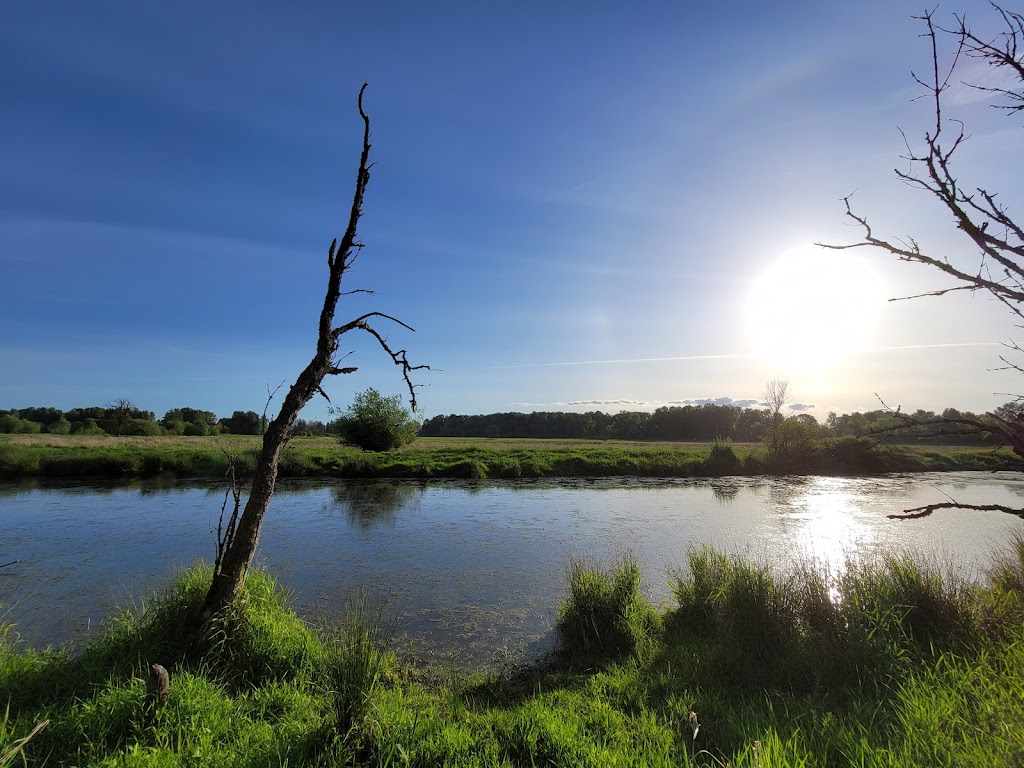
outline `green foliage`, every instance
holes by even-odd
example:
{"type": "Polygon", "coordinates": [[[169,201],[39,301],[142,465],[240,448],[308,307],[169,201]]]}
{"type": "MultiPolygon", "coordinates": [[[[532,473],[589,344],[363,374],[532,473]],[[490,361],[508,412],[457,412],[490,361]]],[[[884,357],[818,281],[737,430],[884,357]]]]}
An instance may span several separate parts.
{"type": "Polygon", "coordinates": [[[715,475],[725,475],[736,474],[741,465],[741,461],[735,452],[731,440],[716,439],[712,445],[706,464],[708,474],[715,475]]]}
{"type": "Polygon", "coordinates": [[[399,395],[383,396],[375,389],[371,388],[355,395],[353,402],[333,423],[333,430],[343,442],[368,451],[391,451],[411,442],[418,434],[419,424],[403,406],[399,395]]]}
{"type": "Polygon", "coordinates": [[[693,551],[678,606],[661,632],[638,591],[640,572],[628,560],[603,573],[583,568],[561,612],[581,633],[574,650],[588,642],[593,655],[459,678],[429,668],[402,666],[382,650],[378,628],[360,600],[335,632],[321,633],[301,622],[284,603],[281,591],[265,573],[252,573],[243,599],[200,645],[203,652],[189,651],[189,631],[209,583],[209,569],[193,569],[147,605],[111,620],[96,640],[76,654],[18,648],[0,631],[0,766],[13,746],[44,719],[51,724],[30,739],[9,765],[321,765],[404,765],[743,766],[986,766],[1024,765],[1024,671],[1024,623],[1020,587],[1024,582],[1024,540],[1017,538],[987,584],[968,589],[898,555],[853,565],[837,580],[805,564],[783,573],[708,549],[693,551]],[[164,664],[171,672],[169,701],[150,716],[144,706],[148,663],[164,664]],[[622,642],[616,659],[606,646],[618,625],[622,642]]]}
{"type": "Polygon", "coordinates": [[[331,638],[331,643],[323,661],[322,676],[332,701],[338,733],[347,734],[353,728],[359,726],[370,711],[375,694],[392,672],[393,660],[385,649],[389,637],[381,623],[381,616],[371,611],[364,596],[360,595],[350,603],[340,626],[331,638]]]}
{"type": "Polygon", "coordinates": [[[36,434],[41,432],[41,424],[21,418],[15,415],[7,414],[0,417],[0,433],[13,434],[36,434]]]}
{"type": "Polygon", "coordinates": [[[48,425],[47,431],[51,434],[55,434],[66,435],[71,433],[72,425],[68,420],[62,418],[48,425]]]}
{"type": "Polygon", "coordinates": [[[642,657],[653,647],[661,627],[660,615],[640,593],[641,575],[639,567],[634,558],[627,556],[608,570],[600,570],[575,559],[571,562],[568,585],[569,597],[560,609],[556,625],[563,650],[568,656],[590,658],[619,658],[630,655],[642,657]]]}
{"type": "Polygon", "coordinates": [[[221,419],[221,423],[229,433],[236,434],[257,435],[261,433],[262,420],[261,415],[253,411],[239,411],[235,410],[230,418],[221,419]]]}
{"type": "Polygon", "coordinates": [[[89,436],[106,434],[104,430],[98,423],[96,419],[91,417],[80,421],[72,422],[72,434],[77,434],[89,436]]]}
{"type": "MultiPolygon", "coordinates": [[[[507,447],[499,447],[492,441],[471,441],[421,440],[401,451],[373,453],[339,447],[335,439],[294,437],[278,468],[282,477],[481,478],[642,476],[657,477],[694,477],[730,473],[708,466],[709,447],[698,445],[675,446],[570,442],[562,447],[539,442],[525,449],[512,440],[507,447]]],[[[65,442],[58,436],[42,442],[15,437],[0,438],[0,477],[21,477],[43,474],[53,477],[135,477],[166,473],[184,477],[224,477],[227,461],[225,452],[237,456],[236,468],[241,475],[251,474],[259,439],[241,435],[179,438],[166,436],[121,441],[113,437],[86,441],[75,434],[65,442]]],[[[990,469],[1013,466],[1014,459],[1007,451],[994,455],[990,449],[958,448],[884,449],[854,454],[851,465],[833,463],[820,467],[836,473],[900,471],[937,471],[945,468],[990,469]]],[[[750,446],[731,446],[740,463],[732,474],[764,474],[763,453],[752,452],[750,446]]]]}
{"type": "Polygon", "coordinates": [[[781,421],[777,426],[768,445],[767,461],[773,472],[805,472],[814,467],[817,462],[819,451],[816,422],[796,416],[781,421]]]}

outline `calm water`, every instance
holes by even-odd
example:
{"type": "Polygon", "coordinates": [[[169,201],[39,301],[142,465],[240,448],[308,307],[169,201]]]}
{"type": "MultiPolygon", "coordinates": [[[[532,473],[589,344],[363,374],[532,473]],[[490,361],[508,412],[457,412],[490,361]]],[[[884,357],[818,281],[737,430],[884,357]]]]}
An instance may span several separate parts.
{"type": "MultiPolygon", "coordinates": [[[[782,562],[807,554],[839,568],[848,556],[868,556],[884,548],[911,546],[975,575],[1013,532],[1024,532],[1024,522],[1001,513],[942,511],[923,521],[888,521],[886,513],[945,500],[1024,506],[1024,477],[1011,473],[946,473],[863,478],[727,478],[711,480],[640,480],[407,484],[391,482],[281,483],[266,520],[257,560],[293,592],[296,609],[307,617],[329,619],[360,588],[395,621],[398,641],[420,655],[453,655],[460,663],[486,663],[537,652],[547,646],[571,555],[609,562],[628,549],[642,562],[649,596],[667,601],[671,568],[682,565],[689,546],[712,543],[729,551],[782,562]]],[[[179,568],[213,556],[215,527],[223,495],[222,487],[176,483],[109,488],[0,486],[0,564],[16,559],[21,562],[0,569],[0,603],[24,640],[35,645],[87,642],[105,616],[154,592],[179,568]]]]}

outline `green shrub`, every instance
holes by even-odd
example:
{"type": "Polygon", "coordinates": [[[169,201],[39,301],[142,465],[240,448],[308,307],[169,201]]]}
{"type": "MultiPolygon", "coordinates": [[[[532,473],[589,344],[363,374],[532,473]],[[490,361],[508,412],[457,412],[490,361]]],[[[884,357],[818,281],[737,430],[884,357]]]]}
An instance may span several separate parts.
{"type": "Polygon", "coordinates": [[[715,439],[705,464],[706,471],[712,475],[723,475],[735,473],[742,464],[733,448],[732,441],[728,439],[715,439]]]}
{"type": "Polygon", "coordinates": [[[570,566],[568,599],[560,608],[556,625],[563,651],[570,656],[581,655],[588,658],[617,658],[630,655],[643,657],[653,645],[661,629],[661,618],[658,612],[640,593],[641,575],[639,566],[633,557],[627,556],[608,570],[601,570],[574,559],[570,566]]]}
{"type": "Polygon", "coordinates": [[[332,430],[345,443],[356,446],[368,451],[388,451],[396,449],[414,440],[419,430],[419,424],[402,405],[399,395],[383,396],[376,390],[372,388],[355,395],[353,403],[332,423],[332,430]]]}
{"type": "Polygon", "coordinates": [[[62,417],[62,418],[50,424],[47,429],[48,433],[55,434],[66,435],[71,433],[72,424],[69,421],[62,417]]]}

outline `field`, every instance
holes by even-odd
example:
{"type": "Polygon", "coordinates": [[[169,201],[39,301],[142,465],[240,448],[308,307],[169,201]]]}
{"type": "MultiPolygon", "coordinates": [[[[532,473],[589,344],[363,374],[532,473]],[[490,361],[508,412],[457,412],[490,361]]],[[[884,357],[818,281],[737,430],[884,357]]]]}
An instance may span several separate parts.
{"type": "MultiPolygon", "coordinates": [[[[396,452],[376,453],[343,446],[333,438],[301,437],[293,439],[281,458],[280,475],[286,477],[352,477],[437,478],[516,478],[623,476],[686,477],[776,473],[857,475],[899,471],[931,471],[1001,469],[1020,469],[1020,464],[1009,451],[973,447],[877,446],[850,438],[822,442],[817,452],[783,468],[769,466],[762,444],[727,444],[576,440],[419,438],[396,452]]],[[[127,437],[36,435],[1,435],[0,440],[0,478],[50,477],[88,479],[144,477],[163,475],[182,477],[224,477],[230,461],[243,476],[252,469],[261,442],[257,436],[171,437],[127,437]]]]}

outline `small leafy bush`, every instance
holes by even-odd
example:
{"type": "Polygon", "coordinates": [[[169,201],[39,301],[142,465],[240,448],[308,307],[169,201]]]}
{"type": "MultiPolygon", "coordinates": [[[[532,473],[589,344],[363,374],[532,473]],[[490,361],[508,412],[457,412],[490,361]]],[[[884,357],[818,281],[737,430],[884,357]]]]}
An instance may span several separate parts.
{"type": "Polygon", "coordinates": [[[371,388],[355,395],[353,403],[332,423],[332,430],[343,442],[368,451],[388,451],[397,449],[415,439],[420,425],[402,405],[399,395],[383,396],[376,389],[371,388]]]}
{"type": "Polygon", "coordinates": [[[708,473],[714,475],[722,475],[735,473],[741,467],[741,462],[734,450],[731,439],[716,439],[712,446],[705,466],[708,473]]]}

